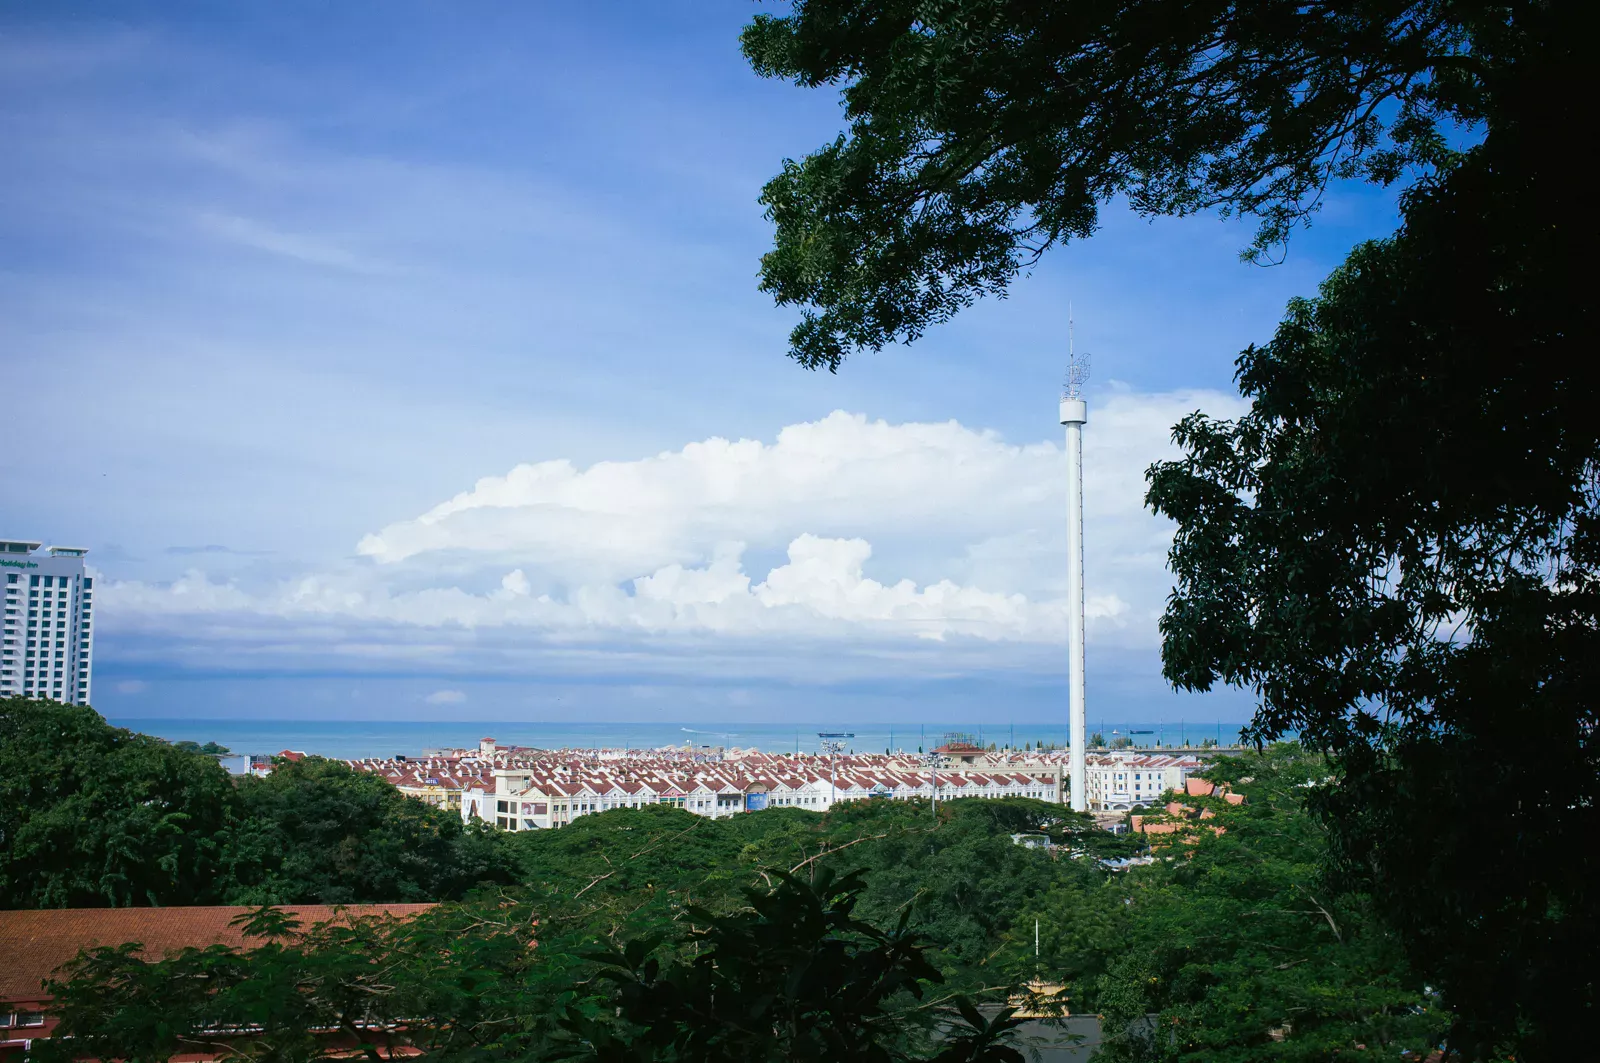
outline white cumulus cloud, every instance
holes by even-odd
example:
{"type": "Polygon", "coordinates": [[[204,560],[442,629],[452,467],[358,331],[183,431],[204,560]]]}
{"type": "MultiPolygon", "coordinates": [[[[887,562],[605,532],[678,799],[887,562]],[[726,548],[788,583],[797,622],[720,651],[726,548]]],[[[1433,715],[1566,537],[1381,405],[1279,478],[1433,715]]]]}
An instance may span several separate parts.
{"type": "MultiPolygon", "coordinates": [[[[633,461],[600,462],[583,469],[562,459],[521,464],[409,519],[396,521],[362,538],[356,560],[264,586],[217,582],[198,569],[169,584],[112,583],[104,596],[107,613],[125,625],[175,629],[197,614],[212,617],[214,629],[260,644],[321,643],[323,651],[380,659],[389,653],[455,656],[475,643],[508,657],[661,653],[673,638],[715,639],[731,654],[769,638],[788,644],[924,648],[953,661],[958,647],[1059,644],[1065,633],[1065,457],[1055,441],[1015,444],[954,422],[894,424],[837,411],[815,422],[787,426],[770,442],[713,438],[633,461]]],[[[1197,407],[1224,416],[1239,413],[1239,399],[1205,391],[1150,395],[1123,390],[1096,401],[1085,438],[1086,607],[1091,641],[1150,647],[1169,582],[1163,564],[1171,530],[1143,509],[1144,469],[1172,452],[1170,426],[1197,407]]]]}

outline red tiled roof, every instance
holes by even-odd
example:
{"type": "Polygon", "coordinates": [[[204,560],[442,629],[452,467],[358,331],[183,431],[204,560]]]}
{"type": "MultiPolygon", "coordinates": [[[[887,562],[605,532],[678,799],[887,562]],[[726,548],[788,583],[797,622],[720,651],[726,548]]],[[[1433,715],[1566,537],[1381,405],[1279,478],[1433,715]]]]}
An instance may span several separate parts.
{"type": "MultiPolygon", "coordinates": [[[[216,944],[238,947],[245,943],[239,927],[229,925],[232,920],[255,909],[238,906],[196,906],[188,907],[25,910],[0,910],[0,1002],[42,999],[41,983],[82,949],[140,941],[142,958],[154,959],[189,946],[201,947],[216,944]]],[[[425,904],[406,904],[331,906],[285,906],[282,910],[298,919],[303,928],[341,918],[385,914],[408,919],[434,906],[425,904]]]]}

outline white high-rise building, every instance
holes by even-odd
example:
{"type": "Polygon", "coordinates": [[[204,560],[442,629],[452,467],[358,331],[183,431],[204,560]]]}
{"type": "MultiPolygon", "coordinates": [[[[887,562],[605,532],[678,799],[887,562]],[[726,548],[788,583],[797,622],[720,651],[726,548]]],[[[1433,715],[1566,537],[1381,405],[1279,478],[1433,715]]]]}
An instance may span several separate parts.
{"type": "Polygon", "coordinates": [[[3,640],[0,644],[0,695],[45,698],[71,704],[89,704],[91,688],[93,578],[85,573],[85,548],[51,546],[40,554],[41,542],[0,540],[0,585],[4,592],[3,640]]]}

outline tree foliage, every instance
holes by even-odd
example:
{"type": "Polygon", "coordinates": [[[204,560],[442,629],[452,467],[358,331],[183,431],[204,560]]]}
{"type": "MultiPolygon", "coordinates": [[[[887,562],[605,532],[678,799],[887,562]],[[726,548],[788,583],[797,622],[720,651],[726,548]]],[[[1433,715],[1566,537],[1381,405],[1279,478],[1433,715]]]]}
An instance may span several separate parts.
{"type": "Polygon", "coordinates": [[[1113,953],[1095,987],[1105,1026],[1112,1034],[1108,1060],[1225,1063],[1259,1060],[1388,1060],[1407,1050],[1418,1056],[1437,1043],[1448,1024],[1424,991],[1421,975],[1408,963],[1398,936],[1378,917],[1370,898],[1330,877],[1326,833],[1305,805],[1306,788],[1328,785],[1320,761],[1282,755],[1241,758],[1209,774],[1219,779],[1248,772],[1252,783],[1236,787],[1249,801],[1237,808],[1212,797],[1190,800],[1216,814],[1199,826],[1192,849],[1127,878],[1128,930],[1124,946],[1113,953]]]}
{"type": "Polygon", "coordinates": [[[202,745],[191,740],[181,740],[173,743],[175,748],[188,752],[196,752],[216,756],[226,756],[232,752],[227,748],[213,741],[208,741],[202,745]]]}
{"type": "Polygon", "coordinates": [[[346,918],[295,928],[270,907],[245,917],[251,948],[190,948],[158,960],[142,960],[131,944],[83,953],[50,987],[62,1025],[35,1049],[43,1063],[93,1057],[152,1063],[185,1053],[301,1061],[364,1055],[376,1062],[413,1049],[442,1060],[744,1061],[748,1060],[891,1061],[931,1059],[944,1063],[1021,1063],[1022,1056],[1005,1043],[1014,1024],[1006,1011],[984,1018],[963,1000],[926,1000],[925,989],[941,981],[905,917],[889,932],[853,916],[860,879],[823,872],[814,883],[786,876],[773,888],[746,891],[747,908],[724,914],[692,910],[686,923],[629,940],[616,948],[581,948],[544,919],[545,903],[496,896],[434,910],[412,919],[346,918]],[[660,947],[670,933],[676,948],[660,947]]]}
{"type": "Polygon", "coordinates": [[[1444,135],[1457,123],[1486,123],[1499,112],[1498,71],[1537,55],[1549,9],[1537,0],[1492,4],[1421,0],[1261,0],[1249,4],[1198,0],[1111,0],[1049,4],[1024,0],[795,0],[788,15],[759,14],[744,32],[742,48],[757,73],[811,87],[839,84],[849,131],[800,161],[787,161],[760,199],[776,227],[774,247],[762,260],[762,289],[805,312],[791,339],[790,355],[807,367],[836,369],[847,353],[914,338],[984,295],[1001,295],[1018,272],[1054,245],[1093,232],[1102,205],[1119,196],[1144,214],[1186,214],[1212,207],[1261,219],[1253,252],[1265,253],[1313,213],[1331,179],[1357,178],[1386,183],[1449,158],[1444,135]]]}
{"type": "Polygon", "coordinates": [[[210,755],[108,725],[91,708],[27,699],[0,699],[0,905],[7,907],[68,907],[220,904],[396,902],[458,898],[480,883],[511,882],[515,865],[505,839],[484,827],[464,827],[459,817],[407,798],[382,779],[321,758],[279,762],[269,777],[232,779],[210,755]]]}
{"type": "Polygon", "coordinates": [[[745,890],[748,907],[720,916],[699,909],[688,914],[698,923],[685,942],[693,954],[666,966],[653,956],[656,938],[635,939],[622,948],[596,953],[619,1026],[575,1015],[569,1026],[588,1049],[580,1055],[601,1060],[645,1060],[726,1063],[794,1061],[798,1063],[877,1063],[913,1059],[1022,1063],[1023,1055],[1003,1042],[1014,1023],[1008,1011],[986,1020],[963,999],[958,1002],[961,1023],[940,1030],[942,1044],[930,1037],[941,1014],[924,1001],[926,988],[943,980],[910,923],[911,907],[903,907],[893,930],[884,930],[854,915],[866,885],[859,871],[837,877],[826,868],[807,881],[779,872],[773,888],[745,890]]]}
{"type": "Polygon", "coordinates": [[[213,758],[177,750],[160,740],[109,727],[90,709],[9,697],[0,700],[0,907],[112,906],[203,903],[215,898],[211,885],[222,865],[221,834],[229,819],[233,788],[227,775],[213,758]]]}
{"type": "Polygon", "coordinates": [[[384,779],[334,761],[310,757],[298,761],[280,760],[267,777],[240,779],[224,859],[231,881],[224,895],[234,904],[397,902],[459,898],[480,882],[510,882],[514,867],[503,836],[481,825],[464,826],[459,816],[404,796],[384,779]]]}
{"type": "Polygon", "coordinates": [[[1142,213],[1181,214],[1209,207],[1259,216],[1258,254],[1280,241],[1336,178],[1405,183],[1403,228],[1391,239],[1359,247],[1314,300],[1296,301],[1271,343],[1243,354],[1238,380],[1253,409],[1235,424],[1190,417],[1177,431],[1188,457],[1152,470],[1150,504],[1179,523],[1171,561],[1179,583],[1163,623],[1165,674],[1184,688],[1232,682],[1258,693],[1257,741],[1293,732],[1332,755],[1340,786],[1323,807],[1344,869],[1376,896],[1455,1014],[1454,1044],[1474,1056],[1512,1045],[1522,1058],[1554,1058],[1575,1048],[1595,1013],[1595,977],[1569,960],[1600,952],[1592,844],[1597,832],[1596,691],[1600,485],[1591,294],[1575,280],[1592,232],[1574,132],[1595,127],[1589,8],[1571,2],[1212,2],[1148,0],[1039,4],[1009,0],[798,0],[787,17],[759,16],[745,32],[744,50],[760,74],[841,89],[850,130],[770,181],[762,197],[778,231],[762,270],[765,291],[805,311],[790,350],[805,366],[835,368],[848,353],[914,337],[983,294],[995,294],[1048,246],[1093,230],[1099,205],[1119,195],[1142,213]]]}
{"type": "Polygon", "coordinates": [[[1113,1063],[1238,1063],[1252,1061],[1396,1059],[1405,1050],[1420,1056],[1436,1043],[1447,1025],[1422,987],[1422,977],[1407,961],[1398,936],[1384,924],[1367,895],[1349,889],[1328,860],[1327,831],[1307,804],[1307,796],[1334,784],[1326,762],[1289,745],[1222,761],[1206,774],[1248,798],[1240,807],[1214,797],[1184,799],[1191,808],[1211,818],[1187,821],[1189,835],[1162,835],[1152,864],[1045,892],[1018,914],[1005,962],[1016,974],[1065,983],[1073,1010],[1090,1007],[1101,1013],[1104,1047],[1099,1057],[1113,1063]],[[1033,956],[1034,919],[1040,928],[1039,958],[1033,956]]]}
{"type": "Polygon", "coordinates": [[[1399,234],[1358,248],[1313,299],[1295,302],[1271,343],[1241,356],[1238,379],[1253,408],[1235,423],[1190,417],[1176,431],[1187,456],[1151,470],[1150,504],[1179,524],[1170,559],[1178,584],[1163,621],[1165,673],[1177,684],[1201,690],[1218,681],[1254,689],[1260,701],[1252,733],[1260,741],[1291,731],[1335,756],[1341,784],[1324,805],[1347,870],[1367,881],[1457,1013],[1456,1044],[1478,1055],[1510,1041],[1524,1058],[1558,1058],[1586,1036],[1597,1003],[1594,971],[1570,958],[1600,952],[1593,837],[1600,836],[1600,759],[1594,739],[1600,695],[1600,377],[1593,369],[1592,299],[1571,271],[1584,231],[1576,174],[1559,164],[1566,130],[1556,121],[1570,70],[1529,70],[1520,91],[1551,102],[1553,113],[1536,122],[1502,124],[1443,175],[1410,195],[1399,234]]]}
{"type": "Polygon", "coordinates": [[[745,904],[745,891],[755,883],[767,886],[782,876],[860,873],[867,889],[851,902],[864,920],[890,926],[907,910],[931,960],[952,988],[971,993],[1002,983],[986,962],[1026,899],[1053,885],[1099,874],[1096,858],[1124,855],[1128,842],[1092,828],[1092,822],[1057,805],[1026,799],[941,801],[937,820],[926,802],[874,801],[844,803],[825,814],[783,807],[717,821],[672,808],[621,809],[580,819],[563,829],[513,835],[523,883],[556,903],[545,915],[575,933],[606,941],[658,933],[691,909],[728,913],[745,904]],[[1012,833],[1043,831],[1083,860],[1013,845],[1012,833]]]}
{"type": "Polygon", "coordinates": [[[535,945],[536,921],[527,906],[496,898],[466,908],[442,907],[410,921],[381,917],[346,917],[302,927],[268,907],[244,919],[249,948],[188,948],[157,960],[142,959],[133,944],[89,950],[71,963],[49,987],[60,1022],[52,1038],[36,1043],[33,1052],[48,1063],[94,1058],[156,1063],[187,1053],[295,1061],[363,1055],[376,1061],[407,1045],[441,1057],[474,1058],[545,1041],[555,1027],[551,1012],[571,1000],[567,979],[553,993],[545,972],[567,972],[558,956],[548,963],[535,945]]]}
{"type": "Polygon", "coordinates": [[[940,819],[934,827],[926,802],[872,802],[847,806],[829,817],[834,853],[819,862],[838,870],[861,869],[870,888],[862,901],[862,913],[885,924],[913,905],[915,925],[934,947],[932,954],[951,984],[970,992],[1011,984],[1001,972],[989,968],[988,960],[1027,899],[1053,887],[1098,876],[1102,843],[1116,844],[1111,835],[1096,830],[1086,816],[1027,798],[942,802],[940,819]],[[1042,831],[1085,858],[1053,857],[1013,843],[1011,834],[1042,831]],[[865,841],[845,849],[853,838],[865,841]]]}
{"type": "Polygon", "coordinates": [[[1195,845],[1170,844],[1152,864],[1111,873],[1094,856],[1079,818],[1039,802],[963,800],[943,804],[936,822],[926,804],[864,801],[821,814],[778,808],[717,822],[669,808],[615,809],[560,830],[516,836],[526,884],[440,906],[412,920],[343,920],[302,928],[269,907],[243,917],[251,948],[190,950],[152,963],[125,948],[91,951],[63,976],[56,1002],[75,1053],[143,1061],[198,1049],[300,1060],[417,1048],[431,1056],[477,1060],[1016,1060],[1005,1001],[1028,979],[1064,982],[1072,1012],[1101,1011],[1114,1060],[1272,1060],[1394,1058],[1403,1049],[1426,1050],[1443,1027],[1415,973],[1365,897],[1328,872],[1326,830],[1306,808],[1306,796],[1333,784],[1323,760],[1283,747],[1222,762],[1212,774],[1250,798],[1244,807],[1196,798],[1215,813],[1195,845]],[[1045,830],[1062,845],[1051,853],[1011,844],[1016,829],[1045,830]],[[1031,944],[1037,919],[1043,948],[1036,961],[1031,944]]]}

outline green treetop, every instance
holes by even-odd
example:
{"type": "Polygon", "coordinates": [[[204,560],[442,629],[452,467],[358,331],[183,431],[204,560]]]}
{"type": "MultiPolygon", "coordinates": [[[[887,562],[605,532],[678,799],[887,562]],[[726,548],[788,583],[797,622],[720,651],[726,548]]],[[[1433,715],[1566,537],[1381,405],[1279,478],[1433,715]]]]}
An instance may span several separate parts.
{"type": "Polygon", "coordinates": [[[849,130],[800,161],[789,161],[761,194],[777,235],[762,263],[762,287],[781,303],[804,309],[789,350],[804,366],[836,369],[849,353],[915,337],[984,295],[1002,294],[1015,276],[1052,246],[1095,231],[1100,206],[1119,196],[1143,214],[1183,214],[1213,208],[1260,218],[1254,252],[1269,250],[1315,211],[1330,180],[1355,177],[1386,184],[1447,159],[1442,129],[1497,119],[1501,73],[1542,46],[1546,6],[1529,0],[1492,6],[1427,0],[1219,3],[1208,0],[1113,0],[1103,3],[1023,3],[1007,0],[795,0],[788,15],[758,15],[742,35],[744,52],[757,73],[810,87],[839,86],[849,130]]]}
{"type": "Polygon", "coordinates": [[[318,758],[279,762],[269,777],[232,779],[211,755],[110,726],[90,708],[28,699],[0,699],[0,907],[75,907],[237,903],[261,904],[391,902],[458,898],[481,882],[509,883],[514,869],[507,839],[483,827],[464,827],[458,815],[409,799],[382,778],[318,758]]]}
{"type": "Polygon", "coordinates": [[[1407,1050],[1418,1058],[1439,1042],[1449,1023],[1425,991],[1423,975],[1407,961],[1399,936],[1386,926],[1369,897],[1330,872],[1327,830],[1307,806],[1307,796],[1334,782],[1327,762],[1288,744],[1221,761],[1206,773],[1248,799],[1238,807],[1216,797],[1184,799],[1189,811],[1179,818],[1160,813],[1147,820],[1179,823],[1185,833],[1151,835],[1153,862],[1115,874],[1065,883],[1035,896],[1017,913],[998,964],[1018,977],[1065,985],[1066,1005],[1075,1013],[1100,1012],[1104,1046],[1097,1058],[1112,1063],[1236,1063],[1273,1060],[1394,1060],[1407,1050]]]}
{"type": "Polygon", "coordinates": [[[110,727],[91,709],[29,699],[0,698],[0,907],[51,907],[192,904],[216,900],[212,885],[223,867],[221,834],[230,817],[233,784],[214,758],[180,751],[161,740],[110,727]]]}

